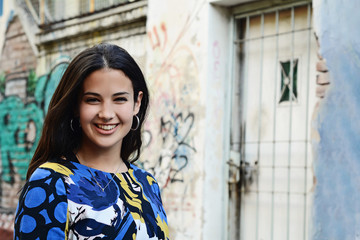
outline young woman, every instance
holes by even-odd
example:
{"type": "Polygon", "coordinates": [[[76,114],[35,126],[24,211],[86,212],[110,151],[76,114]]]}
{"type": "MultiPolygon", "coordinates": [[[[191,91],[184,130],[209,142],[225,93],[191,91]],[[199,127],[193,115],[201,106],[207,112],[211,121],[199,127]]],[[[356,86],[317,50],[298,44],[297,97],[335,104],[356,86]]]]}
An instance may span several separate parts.
{"type": "Polygon", "coordinates": [[[166,215],[162,205],[159,186],[153,176],[130,163],[138,159],[141,146],[141,130],[149,103],[149,94],[142,72],[131,56],[123,49],[115,45],[101,44],[85,50],[75,57],[66,70],[53,96],[44,122],[42,135],[35,153],[30,163],[27,175],[27,182],[21,193],[15,220],[14,239],[169,239],[166,215]]]}

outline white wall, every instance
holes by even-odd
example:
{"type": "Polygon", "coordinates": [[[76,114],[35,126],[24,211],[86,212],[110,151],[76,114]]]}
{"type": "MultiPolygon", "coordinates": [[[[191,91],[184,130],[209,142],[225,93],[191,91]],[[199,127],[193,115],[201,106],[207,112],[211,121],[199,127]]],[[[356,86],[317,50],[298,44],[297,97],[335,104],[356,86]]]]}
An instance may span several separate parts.
{"type": "Polygon", "coordinates": [[[175,0],[149,0],[148,5],[147,28],[148,35],[147,44],[147,56],[146,73],[151,95],[150,112],[145,128],[148,146],[142,154],[142,160],[145,169],[154,169],[153,172],[161,187],[163,200],[168,217],[171,239],[201,239],[203,220],[203,199],[204,157],[204,119],[206,112],[205,88],[206,64],[206,39],[207,19],[206,4],[201,1],[192,1],[188,0],[179,2],[175,0]]]}
{"type": "Polygon", "coordinates": [[[226,239],[228,231],[228,208],[227,210],[228,194],[227,186],[228,178],[228,168],[226,163],[229,159],[230,122],[231,94],[231,68],[232,32],[232,28],[230,14],[226,9],[219,6],[209,5],[208,28],[207,62],[206,95],[206,103],[205,134],[205,160],[204,169],[205,173],[204,184],[204,197],[203,206],[204,212],[203,239],[226,239]]]}
{"type": "Polygon", "coordinates": [[[146,135],[149,140],[147,149],[141,154],[145,169],[152,169],[162,189],[162,196],[168,216],[171,239],[224,239],[226,232],[226,203],[227,197],[225,171],[226,167],[224,145],[227,136],[225,132],[226,94],[229,47],[229,31],[230,23],[226,13],[222,9],[212,6],[206,1],[185,0],[180,2],[175,0],[149,0],[147,26],[148,36],[146,73],[151,91],[151,109],[146,128],[146,135]]]}

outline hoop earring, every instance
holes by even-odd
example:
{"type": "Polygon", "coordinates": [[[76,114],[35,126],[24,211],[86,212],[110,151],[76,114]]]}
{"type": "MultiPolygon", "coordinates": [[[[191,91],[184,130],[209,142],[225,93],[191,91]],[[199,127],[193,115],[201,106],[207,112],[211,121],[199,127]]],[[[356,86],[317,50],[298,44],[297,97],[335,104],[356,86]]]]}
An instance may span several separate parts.
{"type": "MultiPolygon", "coordinates": [[[[74,119],[72,118],[70,121],[70,127],[73,132],[75,132],[75,128],[73,126],[74,119]]],[[[80,121],[79,123],[79,127],[81,128],[80,121]]]]}
{"type": "Polygon", "coordinates": [[[135,131],[139,128],[140,124],[140,120],[138,116],[136,115],[133,116],[137,119],[137,123],[135,128],[131,128],[132,131],[135,131]]]}
{"type": "Polygon", "coordinates": [[[73,119],[71,119],[70,122],[70,127],[73,132],[75,132],[74,128],[73,127],[73,119]]]}

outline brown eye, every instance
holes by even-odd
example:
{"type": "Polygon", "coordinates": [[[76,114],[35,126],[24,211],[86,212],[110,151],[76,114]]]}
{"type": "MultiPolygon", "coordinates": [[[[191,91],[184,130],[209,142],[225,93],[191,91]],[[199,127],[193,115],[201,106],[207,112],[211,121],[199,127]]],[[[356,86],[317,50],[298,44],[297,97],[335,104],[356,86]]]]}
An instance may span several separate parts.
{"type": "Polygon", "coordinates": [[[123,97],[120,97],[113,99],[117,102],[126,102],[127,100],[127,98],[123,97]]]}
{"type": "Polygon", "coordinates": [[[85,102],[90,103],[96,103],[100,101],[96,98],[87,98],[85,101],[85,102]]]}

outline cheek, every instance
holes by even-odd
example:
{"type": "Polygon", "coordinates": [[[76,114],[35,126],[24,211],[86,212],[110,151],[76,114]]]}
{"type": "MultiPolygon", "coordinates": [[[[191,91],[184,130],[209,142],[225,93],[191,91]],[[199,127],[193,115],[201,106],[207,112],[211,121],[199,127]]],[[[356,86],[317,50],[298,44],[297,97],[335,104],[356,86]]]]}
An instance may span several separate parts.
{"type": "Polygon", "coordinates": [[[123,120],[121,121],[128,122],[132,121],[132,119],[134,114],[133,112],[133,108],[131,107],[127,107],[125,108],[119,109],[118,114],[119,118],[123,120]]]}
{"type": "Polygon", "coordinates": [[[85,120],[85,122],[90,120],[93,119],[96,114],[96,113],[95,109],[90,107],[84,106],[80,106],[79,112],[80,122],[84,122],[85,120]]]}

